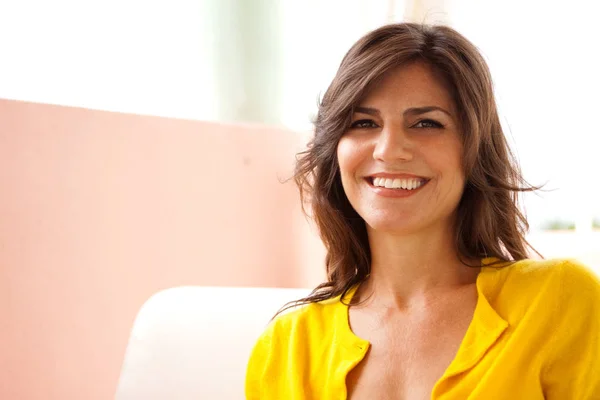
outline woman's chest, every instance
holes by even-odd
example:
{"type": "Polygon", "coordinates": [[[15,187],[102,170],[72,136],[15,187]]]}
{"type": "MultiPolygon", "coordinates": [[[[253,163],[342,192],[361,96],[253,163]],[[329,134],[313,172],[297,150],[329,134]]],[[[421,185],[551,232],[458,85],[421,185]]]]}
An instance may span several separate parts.
{"type": "Polygon", "coordinates": [[[377,398],[382,399],[408,399],[413,400],[430,399],[433,388],[443,375],[456,356],[472,318],[473,312],[471,307],[467,307],[465,311],[450,313],[432,318],[420,319],[416,321],[400,320],[374,327],[368,320],[355,316],[352,321],[354,333],[370,342],[369,350],[361,362],[347,374],[346,383],[349,399],[356,400],[377,398]]]}
{"type": "MultiPolygon", "coordinates": [[[[433,388],[453,360],[459,347],[462,336],[451,337],[450,335],[437,333],[438,340],[430,340],[415,334],[415,337],[400,337],[390,343],[385,344],[376,340],[371,340],[371,346],[365,357],[354,369],[350,371],[346,379],[346,384],[348,392],[348,399],[356,400],[369,399],[408,399],[413,400],[430,399],[433,388]]],[[[423,336],[433,335],[433,331],[428,333],[423,332],[423,336]]]]}

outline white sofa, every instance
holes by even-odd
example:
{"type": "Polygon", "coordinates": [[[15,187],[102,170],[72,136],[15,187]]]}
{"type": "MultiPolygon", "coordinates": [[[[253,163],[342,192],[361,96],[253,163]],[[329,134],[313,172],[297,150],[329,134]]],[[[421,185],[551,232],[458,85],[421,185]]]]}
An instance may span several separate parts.
{"type": "Polygon", "coordinates": [[[221,400],[244,400],[244,380],[246,365],[251,348],[276,311],[288,301],[298,299],[310,293],[310,289],[180,287],[165,290],[154,295],[143,305],[136,318],[126,352],[115,399],[120,400],[190,400],[210,399],[221,400]]]}

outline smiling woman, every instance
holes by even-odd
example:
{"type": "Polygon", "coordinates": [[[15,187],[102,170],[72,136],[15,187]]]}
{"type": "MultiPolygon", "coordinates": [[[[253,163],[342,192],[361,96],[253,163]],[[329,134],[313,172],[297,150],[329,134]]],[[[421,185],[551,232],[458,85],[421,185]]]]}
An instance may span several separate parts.
{"type": "Polygon", "coordinates": [[[257,342],[248,365],[246,389],[247,399],[568,399],[600,399],[600,282],[587,268],[571,260],[532,261],[527,258],[531,249],[524,237],[528,225],[516,202],[519,192],[536,190],[523,180],[500,126],[488,67],[476,48],[457,32],[447,27],[397,23],[376,30],[363,37],[349,50],[322,101],[315,124],[315,136],[297,160],[296,179],[303,201],[309,205],[327,250],[326,266],[328,279],[305,298],[291,304],[300,308],[276,317],[257,342]]]}
{"type": "MultiPolygon", "coordinates": [[[[429,230],[440,231],[440,224],[449,225],[449,221],[461,198],[465,180],[462,168],[462,137],[452,98],[431,67],[422,62],[415,62],[405,66],[393,69],[371,87],[351,117],[350,127],[340,139],[337,148],[337,156],[343,189],[353,208],[365,221],[368,228],[376,232],[402,233],[421,232],[422,236],[429,236],[429,230]],[[401,197],[407,200],[400,202],[392,200],[401,197]]],[[[421,239],[418,243],[427,243],[421,239]]]]}

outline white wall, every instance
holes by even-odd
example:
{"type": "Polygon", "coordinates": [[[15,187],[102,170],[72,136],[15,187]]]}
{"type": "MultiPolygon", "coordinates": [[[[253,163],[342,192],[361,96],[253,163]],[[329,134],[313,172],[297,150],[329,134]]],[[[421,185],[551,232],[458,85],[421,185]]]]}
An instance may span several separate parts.
{"type": "Polygon", "coordinates": [[[133,0],[17,0],[19,1],[0,1],[0,98],[31,101],[130,113],[200,119],[212,119],[214,111],[213,69],[210,56],[212,48],[208,2],[188,0],[151,1],[133,0]]]}

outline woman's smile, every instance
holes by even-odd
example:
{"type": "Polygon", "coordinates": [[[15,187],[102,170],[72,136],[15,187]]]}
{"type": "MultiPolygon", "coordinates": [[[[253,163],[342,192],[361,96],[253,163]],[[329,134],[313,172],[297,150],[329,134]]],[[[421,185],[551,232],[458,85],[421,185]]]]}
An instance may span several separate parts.
{"type": "Polygon", "coordinates": [[[365,181],[373,192],[378,196],[396,198],[403,198],[412,196],[420,191],[430,180],[426,178],[416,177],[408,177],[404,176],[398,177],[391,176],[387,177],[381,176],[372,176],[365,178],[365,181]]]}

